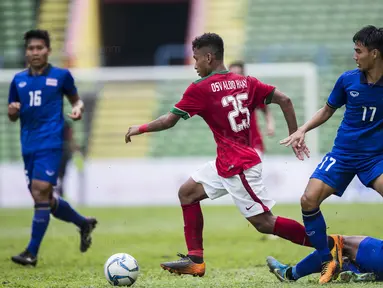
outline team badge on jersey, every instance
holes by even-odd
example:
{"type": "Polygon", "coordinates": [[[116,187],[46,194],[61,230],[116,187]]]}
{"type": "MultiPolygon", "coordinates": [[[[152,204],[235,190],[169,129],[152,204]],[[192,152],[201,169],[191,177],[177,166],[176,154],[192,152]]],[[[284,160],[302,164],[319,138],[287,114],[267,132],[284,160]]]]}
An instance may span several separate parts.
{"type": "Polygon", "coordinates": [[[22,88],[26,86],[27,84],[24,80],[23,82],[21,82],[17,85],[21,88],[22,88]]]}
{"type": "Polygon", "coordinates": [[[355,97],[359,96],[359,92],[355,91],[350,91],[350,95],[353,97],[355,97]]]}
{"type": "Polygon", "coordinates": [[[46,85],[49,86],[57,86],[58,81],[56,80],[58,79],[48,78],[46,80],[46,85]]]}

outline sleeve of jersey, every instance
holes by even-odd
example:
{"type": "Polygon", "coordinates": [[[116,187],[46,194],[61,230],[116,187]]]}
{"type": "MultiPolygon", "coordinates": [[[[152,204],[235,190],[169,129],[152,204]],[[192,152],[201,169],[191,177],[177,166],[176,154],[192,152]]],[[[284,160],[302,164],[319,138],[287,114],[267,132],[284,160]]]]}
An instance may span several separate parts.
{"type": "Polygon", "coordinates": [[[253,105],[251,105],[255,108],[260,108],[258,107],[266,104],[270,104],[276,87],[264,83],[253,77],[251,77],[254,86],[253,105]]]}
{"type": "Polygon", "coordinates": [[[183,95],[182,99],[176,104],[174,106],[170,111],[172,113],[181,117],[186,120],[201,112],[204,108],[204,104],[203,100],[199,91],[199,88],[194,85],[196,84],[191,84],[187,89],[183,95]]]}
{"type": "Polygon", "coordinates": [[[16,85],[15,80],[13,79],[10,86],[8,98],[8,104],[12,103],[13,102],[20,102],[16,85]]]}
{"type": "Polygon", "coordinates": [[[77,94],[77,89],[75,85],[74,79],[72,75],[68,70],[67,72],[64,79],[63,88],[63,93],[68,96],[73,96],[77,94]]]}
{"type": "Polygon", "coordinates": [[[347,96],[345,92],[343,81],[343,76],[344,75],[340,76],[335,85],[329,97],[328,96],[327,105],[330,106],[332,108],[336,109],[342,107],[345,103],[346,105],[347,96]]]}

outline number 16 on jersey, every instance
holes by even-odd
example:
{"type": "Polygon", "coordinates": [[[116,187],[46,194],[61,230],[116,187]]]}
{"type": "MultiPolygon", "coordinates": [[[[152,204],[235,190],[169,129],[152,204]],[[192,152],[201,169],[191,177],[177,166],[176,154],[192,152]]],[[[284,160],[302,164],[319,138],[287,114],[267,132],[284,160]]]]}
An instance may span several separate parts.
{"type": "Polygon", "coordinates": [[[41,90],[37,90],[35,91],[31,91],[29,92],[30,100],[29,106],[31,107],[36,106],[41,106],[41,95],[42,91],[41,90]]]}

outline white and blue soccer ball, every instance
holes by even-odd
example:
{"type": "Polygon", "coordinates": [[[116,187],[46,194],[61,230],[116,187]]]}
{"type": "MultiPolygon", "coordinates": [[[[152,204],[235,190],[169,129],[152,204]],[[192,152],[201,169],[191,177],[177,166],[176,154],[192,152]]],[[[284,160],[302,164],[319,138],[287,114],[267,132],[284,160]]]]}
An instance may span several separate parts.
{"type": "Polygon", "coordinates": [[[139,275],[139,266],[135,258],[129,254],[123,253],[119,253],[111,256],[106,262],[104,266],[104,270],[105,276],[109,283],[114,286],[130,286],[134,284],[137,279],[139,275]]]}

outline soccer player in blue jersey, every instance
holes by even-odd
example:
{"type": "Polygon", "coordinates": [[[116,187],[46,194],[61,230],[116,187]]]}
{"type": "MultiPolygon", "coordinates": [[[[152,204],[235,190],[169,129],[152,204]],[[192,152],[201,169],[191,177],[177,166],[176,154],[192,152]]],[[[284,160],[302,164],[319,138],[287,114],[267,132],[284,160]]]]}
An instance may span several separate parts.
{"type": "Polygon", "coordinates": [[[373,26],[366,26],[356,33],[353,38],[355,52],[353,57],[356,62],[358,69],[345,72],[339,77],[327,102],[313,117],[293,134],[281,141],[281,144],[289,145],[303,142],[306,133],[326,122],[338,108],[347,105],[343,120],[339,128],[332,151],[325,156],[312,175],[301,199],[301,205],[304,224],[311,243],[317,249],[323,264],[319,283],[327,283],[337,276],[342,260],[336,252],[337,248],[330,251],[327,244],[326,225],[320,209],[320,203],[333,194],[341,196],[356,174],[364,185],[372,188],[383,196],[383,59],[383,28],[377,28],[373,26]]]}
{"type": "Polygon", "coordinates": [[[34,201],[35,210],[32,225],[32,231],[30,241],[26,249],[18,255],[12,257],[13,262],[23,265],[36,265],[38,250],[48,226],[51,214],[58,219],[75,224],[80,230],[81,241],[80,248],[81,252],[87,251],[91,244],[91,233],[97,223],[96,219],[84,217],[78,213],[64,199],[52,197],[52,187],[56,185],[62,153],[64,132],[63,95],[66,95],[72,106],[72,113],[68,116],[74,120],[81,120],[84,107],[83,103],[80,99],[72,76],[68,70],[52,66],[47,62],[50,51],[50,38],[48,32],[44,30],[30,30],[24,35],[26,54],[29,68],[15,75],[10,87],[9,97],[8,114],[10,121],[14,122],[20,119],[21,132],[20,132],[22,152],[25,168],[25,174],[28,186],[34,201]]]}
{"type": "MultiPolygon", "coordinates": [[[[343,263],[341,270],[340,279],[343,282],[360,282],[383,281],[383,242],[382,240],[366,236],[352,236],[330,235],[329,248],[334,247],[334,239],[337,239],[341,249],[342,249],[343,263]]],[[[267,257],[267,264],[271,272],[282,282],[296,281],[299,279],[312,274],[321,272],[321,257],[316,250],[303,259],[297,264],[293,266],[283,264],[271,256],[267,257]]]]}

